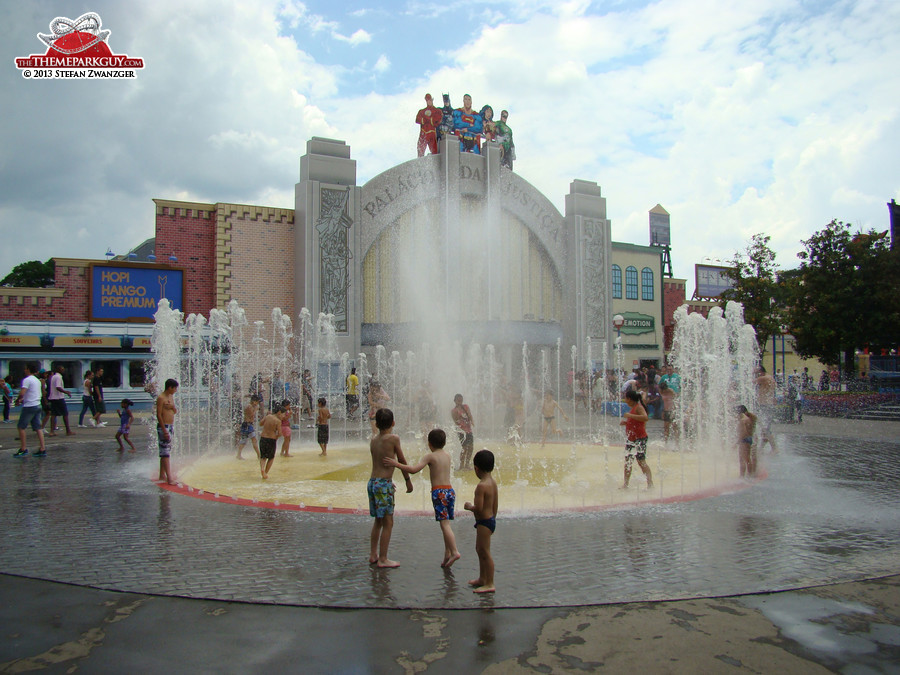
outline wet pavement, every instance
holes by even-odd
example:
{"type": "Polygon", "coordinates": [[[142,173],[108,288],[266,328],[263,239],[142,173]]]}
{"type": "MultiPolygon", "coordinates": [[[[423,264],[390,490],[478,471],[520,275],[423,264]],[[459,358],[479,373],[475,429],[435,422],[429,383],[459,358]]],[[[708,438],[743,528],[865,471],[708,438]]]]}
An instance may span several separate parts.
{"type": "Polygon", "coordinates": [[[3,640],[0,650],[0,671],[35,666],[65,669],[79,662],[91,672],[111,672],[124,662],[145,672],[163,668],[165,658],[182,658],[188,671],[245,672],[282,665],[290,671],[303,644],[323,661],[310,661],[308,671],[375,672],[379,662],[399,672],[479,670],[560,672],[590,666],[657,662],[657,671],[696,672],[682,646],[702,639],[723,653],[706,670],[729,669],[738,664],[765,672],[764,646],[775,648],[775,662],[796,672],[818,672],[844,663],[867,664],[878,672],[896,672],[900,602],[895,578],[836,587],[832,585],[900,573],[899,424],[806,419],[803,424],[778,429],[782,453],[767,460],[768,478],[743,491],[698,501],[576,514],[500,516],[493,543],[498,591],[495,596],[475,597],[465,582],[478,574],[471,518],[460,518],[454,526],[463,558],[449,572],[440,568],[441,541],[437,525],[426,517],[398,517],[390,550],[400,569],[379,571],[365,564],[371,520],[366,516],[279,511],[201,500],[159,489],[150,479],[158,462],[150,454],[117,454],[112,430],[80,430],[77,436],[49,439],[47,458],[13,458],[15,425],[0,427],[2,545],[0,552],[3,640]],[[168,641],[156,655],[145,646],[126,657],[128,635],[111,638],[126,627],[168,641]],[[734,646],[759,637],[743,658],[722,642],[729,622],[734,622],[734,646]],[[733,596],[821,585],[824,589],[739,599],[733,596]],[[190,619],[198,626],[185,635],[174,629],[190,619]],[[209,663],[187,650],[200,644],[209,663]],[[831,626],[834,637],[822,636],[815,626],[831,626]],[[624,626],[632,632],[611,641],[624,626]],[[369,607],[367,612],[333,611],[369,607]],[[390,628],[391,642],[380,639],[390,628]],[[451,645],[467,647],[456,655],[451,645]]]}

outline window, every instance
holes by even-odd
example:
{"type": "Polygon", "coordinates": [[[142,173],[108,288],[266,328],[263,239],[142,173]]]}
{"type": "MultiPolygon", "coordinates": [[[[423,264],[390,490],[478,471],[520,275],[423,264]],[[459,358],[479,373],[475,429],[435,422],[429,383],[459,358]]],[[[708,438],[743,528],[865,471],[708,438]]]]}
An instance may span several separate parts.
{"type": "Polygon", "coordinates": [[[37,360],[23,360],[13,359],[8,362],[8,374],[10,386],[15,389],[19,388],[24,377],[24,367],[26,363],[29,364],[32,374],[37,375],[37,372],[44,366],[37,360]]]}
{"type": "Polygon", "coordinates": [[[625,272],[626,294],[626,299],[638,300],[638,280],[637,269],[633,266],[628,266],[625,272]]]}
{"type": "Polygon", "coordinates": [[[612,265],[612,292],[613,298],[620,299],[622,298],[622,275],[621,268],[617,265],[612,265]]]}
{"type": "Polygon", "coordinates": [[[641,282],[642,298],[643,300],[652,301],[654,300],[654,276],[653,272],[650,268],[646,267],[642,269],[641,276],[641,282]]]}
{"type": "Polygon", "coordinates": [[[145,365],[149,363],[149,361],[137,360],[132,360],[128,362],[129,370],[129,386],[133,388],[142,388],[145,384],[147,380],[145,369],[145,365]]]}
{"type": "Polygon", "coordinates": [[[51,360],[50,373],[56,372],[58,366],[62,365],[65,369],[63,376],[63,387],[69,389],[75,388],[80,389],[81,382],[83,381],[83,368],[81,360],[51,360]]]}
{"type": "Polygon", "coordinates": [[[101,385],[106,388],[117,388],[122,386],[121,369],[121,360],[96,360],[91,362],[91,369],[96,376],[98,370],[102,369],[103,373],[101,377],[101,385]]]}

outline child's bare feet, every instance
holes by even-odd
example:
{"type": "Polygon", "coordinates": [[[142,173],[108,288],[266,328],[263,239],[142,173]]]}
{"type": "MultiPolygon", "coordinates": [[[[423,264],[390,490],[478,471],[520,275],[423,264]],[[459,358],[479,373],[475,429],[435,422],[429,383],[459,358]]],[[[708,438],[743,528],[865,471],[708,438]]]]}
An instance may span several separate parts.
{"type": "Polygon", "coordinates": [[[484,585],[473,589],[473,592],[478,594],[493,593],[497,589],[492,585],[488,586],[484,585]]]}
{"type": "Polygon", "coordinates": [[[120,445],[119,446],[117,449],[117,451],[121,452],[124,451],[124,446],[120,445]]]}
{"type": "Polygon", "coordinates": [[[268,477],[267,473],[265,472],[261,472],[261,475],[262,479],[267,479],[268,477]]]}
{"type": "Polygon", "coordinates": [[[377,563],[378,561],[377,556],[370,556],[368,560],[369,565],[373,565],[377,563]]]}
{"type": "Polygon", "coordinates": [[[321,457],[327,456],[326,452],[323,452],[318,455],[321,457]]]}
{"type": "Polygon", "coordinates": [[[395,568],[400,566],[401,563],[387,559],[383,561],[379,560],[377,562],[377,567],[382,568],[395,568]]]}
{"type": "Polygon", "coordinates": [[[484,586],[484,582],[479,578],[468,581],[468,585],[478,587],[484,586]]]}
{"type": "Polygon", "coordinates": [[[455,562],[461,558],[461,553],[457,552],[444,560],[441,566],[448,568],[452,566],[455,562]]]}

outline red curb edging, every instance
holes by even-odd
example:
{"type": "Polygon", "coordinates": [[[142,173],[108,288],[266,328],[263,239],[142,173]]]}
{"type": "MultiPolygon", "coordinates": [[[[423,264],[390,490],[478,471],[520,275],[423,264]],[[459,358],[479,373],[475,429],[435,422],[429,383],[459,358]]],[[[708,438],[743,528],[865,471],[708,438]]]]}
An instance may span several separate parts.
{"type": "MultiPolygon", "coordinates": [[[[351,515],[368,515],[367,511],[360,509],[336,507],[309,506],[302,504],[287,504],[234,497],[195,489],[182,483],[170,484],[153,481],[159,488],[188,497],[225,504],[289,511],[351,515]]],[[[640,505],[682,503],[715,497],[726,493],[742,491],[769,477],[767,471],[761,470],[753,481],[733,481],[694,493],[676,496],[603,505],[583,507],[548,509],[543,512],[556,514],[592,512],[635,507],[640,505]]],[[[397,515],[414,516],[431,516],[431,511],[397,511],[397,515]]]]}

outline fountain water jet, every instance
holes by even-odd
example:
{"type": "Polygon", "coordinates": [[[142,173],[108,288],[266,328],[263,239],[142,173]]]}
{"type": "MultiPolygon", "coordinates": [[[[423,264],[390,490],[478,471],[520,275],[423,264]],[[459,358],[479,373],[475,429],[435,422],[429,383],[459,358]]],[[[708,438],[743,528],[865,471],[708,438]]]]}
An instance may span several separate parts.
{"type": "MultiPolygon", "coordinates": [[[[729,441],[735,429],[734,404],[740,402],[755,410],[753,371],[758,360],[754,330],[744,324],[741,305],[730,304],[725,312],[713,308],[708,318],[678,309],[673,360],[683,376],[683,389],[675,411],[685,431],[679,443],[668,447],[661,440],[651,439],[650,452],[659,479],[653,490],[617,490],[621,472],[618,416],[608,419],[603,408],[595,412],[593,384],[588,385],[585,414],[576,415],[577,385],[573,380],[571,438],[539,448],[540,396],[554,384],[561,389],[562,347],[558,342],[555,357],[547,348],[540,350],[539,372],[533,382],[527,342],[522,345],[522,367],[517,380],[497,362],[493,345],[455,343],[445,356],[425,343],[418,352],[391,350],[380,344],[374,351],[375,372],[369,372],[369,357],[360,353],[355,361],[361,384],[377,377],[389,388],[391,406],[408,457],[413,460],[425,451],[414,401],[419,384],[440,372],[456,370],[451,386],[464,391],[475,415],[477,445],[491,448],[497,457],[496,477],[509,496],[507,502],[527,510],[600,508],[625,502],[678,499],[734,481],[737,475],[736,454],[729,441]],[[508,429],[496,395],[502,382],[514,378],[508,386],[521,391],[525,412],[539,418],[523,429],[508,429]]],[[[155,378],[180,377],[175,462],[188,458],[183,479],[200,490],[272,503],[313,505],[332,509],[363,508],[362,489],[369,472],[367,420],[347,418],[342,385],[351,365],[349,355],[337,353],[333,318],[323,314],[313,324],[306,309],[299,314],[300,329],[295,336],[289,317],[274,309],[270,331],[259,321],[247,340],[244,314],[233,302],[225,312],[211,313],[210,322],[191,314],[182,324],[182,315],[161,302],[153,339],[155,378]],[[288,375],[307,368],[328,380],[313,382],[313,396],[326,395],[332,410],[332,443],[327,460],[319,461],[312,430],[302,425],[291,448],[298,457],[279,461],[266,484],[261,486],[255,468],[232,459],[234,395],[247,396],[254,380],[269,384],[269,400],[297,394],[300,385],[288,375]]],[[[429,511],[427,480],[423,475],[413,496],[398,495],[399,510],[429,511]]],[[[448,431],[448,450],[460,451],[447,406],[438,405],[438,423],[448,431]]],[[[452,477],[459,494],[469,494],[476,481],[472,473],[452,477]]],[[[578,371],[577,349],[571,347],[572,370],[578,371]]],[[[616,340],[616,363],[621,366],[621,340],[616,340]]],[[[587,365],[591,364],[593,344],[587,341],[587,365]]],[[[616,382],[621,392],[622,372],[616,382]]]]}

